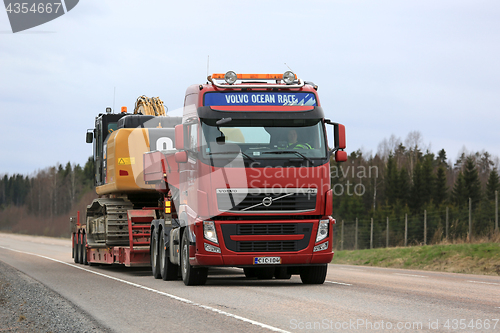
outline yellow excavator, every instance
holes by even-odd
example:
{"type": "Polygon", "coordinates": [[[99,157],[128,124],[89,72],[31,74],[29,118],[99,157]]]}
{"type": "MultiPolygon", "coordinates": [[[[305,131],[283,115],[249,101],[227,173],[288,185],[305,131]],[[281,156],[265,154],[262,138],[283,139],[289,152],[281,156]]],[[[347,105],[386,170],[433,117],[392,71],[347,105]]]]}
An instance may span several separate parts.
{"type": "MultiPolygon", "coordinates": [[[[87,263],[87,254],[96,256],[104,263],[112,263],[118,258],[113,258],[114,254],[109,252],[113,246],[128,246],[133,232],[135,239],[135,246],[129,249],[137,254],[141,252],[147,260],[144,264],[149,266],[149,237],[148,232],[150,219],[141,227],[141,219],[136,219],[129,228],[129,218],[126,214],[131,210],[139,210],[145,207],[157,207],[164,194],[154,189],[156,185],[145,184],[143,155],[147,152],[173,150],[174,127],[181,123],[182,117],[171,117],[166,115],[164,103],[160,98],[141,96],[136,101],[133,113],[127,113],[127,108],[123,106],[119,114],[112,113],[111,108],[107,108],[105,113],[99,114],[95,120],[95,128],[87,131],[86,141],[93,144],[95,184],[98,197],[87,208],[85,220],[82,224],[75,221],[73,228],[74,248],[73,255],[76,262],[87,263]],[[93,248],[87,252],[84,247],[93,248]],[[135,228],[144,232],[134,232],[135,228]]],[[[170,194],[174,189],[166,189],[170,194]]]]}

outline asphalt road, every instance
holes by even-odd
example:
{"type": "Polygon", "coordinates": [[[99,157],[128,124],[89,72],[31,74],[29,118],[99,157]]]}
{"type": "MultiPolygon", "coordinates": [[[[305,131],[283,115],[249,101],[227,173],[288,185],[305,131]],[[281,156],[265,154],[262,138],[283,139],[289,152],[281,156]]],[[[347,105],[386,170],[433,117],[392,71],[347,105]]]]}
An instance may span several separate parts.
{"type": "Polygon", "coordinates": [[[271,331],[284,332],[500,332],[500,277],[485,276],[339,265],[330,265],[325,285],[305,286],[297,275],[288,280],[247,280],[240,269],[212,269],[206,286],[187,287],[180,281],[167,282],[153,278],[149,269],[132,269],[119,266],[86,266],[74,264],[71,257],[71,242],[67,240],[6,234],[0,234],[0,260],[40,282],[74,304],[104,326],[116,332],[267,332],[271,331]]]}

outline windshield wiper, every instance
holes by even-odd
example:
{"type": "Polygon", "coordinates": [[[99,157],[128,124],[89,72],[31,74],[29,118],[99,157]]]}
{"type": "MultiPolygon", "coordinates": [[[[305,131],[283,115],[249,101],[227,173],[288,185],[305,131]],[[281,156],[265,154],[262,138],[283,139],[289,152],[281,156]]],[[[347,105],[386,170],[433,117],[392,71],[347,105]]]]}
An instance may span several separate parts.
{"type": "Polygon", "coordinates": [[[225,154],[241,154],[248,159],[249,159],[254,162],[256,162],[260,164],[260,162],[258,162],[253,158],[247,154],[241,151],[237,153],[236,152],[228,151],[222,151],[220,152],[211,152],[207,153],[210,155],[225,154]]]}
{"type": "Polygon", "coordinates": [[[299,152],[295,150],[278,150],[276,151],[262,152],[262,154],[283,154],[290,153],[299,155],[299,156],[308,161],[312,164],[314,165],[314,162],[310,158],[299,152]]]}

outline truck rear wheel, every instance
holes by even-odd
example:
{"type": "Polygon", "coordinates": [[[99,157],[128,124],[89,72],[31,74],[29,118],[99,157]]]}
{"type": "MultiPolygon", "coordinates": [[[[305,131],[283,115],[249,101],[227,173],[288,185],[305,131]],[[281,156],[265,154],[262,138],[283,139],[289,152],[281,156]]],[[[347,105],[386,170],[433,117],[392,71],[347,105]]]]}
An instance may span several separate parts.
{"type": "Polygon", "coordinates": [[[324,265],[318,266],[314,266],[302,267],[300,270],[300,277],[303,283],[306,284],[323,284],[326,278],[328,265],[326,264],[324,265]]]}
{"type": "Polygon", "coordinates": [[[161,278],[160,267],[159,253],[158,242],[158,234],[156,230],[155,230],[153,234],[151,248],[151,260],[152,272],[155,279],[157,279],[161,278]]]}
{"type": "Polygon", "coordinates": [[[189,244],[188,233],[189,231],[187,227],[183,234],[181,246],[181,273],[184,284],[188,286],[193,285],[203,285],[206,283],[208,272],[208,268],[195,268],[189,264],[189,244]]]}
{"type": "Polygon", "coordinates": [[[79,238],[79,234],[74,234],[74,261],[75,263],[79,263],[79,255],[80,251],[79,238]]]}
{"type": "Polygon", "coordinates": [[[82,241],[80,245],[80,263],[86,265],[88,265],[87,259],[86,242],[86,234],[82,234],[82,241]]]}
{"type": "Polygon", "coordinates": [[[177,280],[178,272],[178,266],[171,263],[169,256],[169,252],[170,252],[169,248],[165,246],[164,236],[162,235],[160,238],[160,245],[159,249],[160,257],[160,270],[161,276],[164,281],[170,281],[177,280]]]}

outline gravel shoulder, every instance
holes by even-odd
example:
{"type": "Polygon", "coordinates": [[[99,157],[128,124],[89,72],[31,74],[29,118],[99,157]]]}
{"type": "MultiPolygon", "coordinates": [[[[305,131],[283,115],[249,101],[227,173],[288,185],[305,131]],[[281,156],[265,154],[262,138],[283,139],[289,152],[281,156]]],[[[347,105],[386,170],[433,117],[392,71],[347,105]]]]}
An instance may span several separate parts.
{"type": "Polygon", "coordinates": [[[96,321],[79,309],[72,303],[53,291],[49,289],[39,282],[8,265],[0,261],[0,332],[113,332],[96,321]]]}

